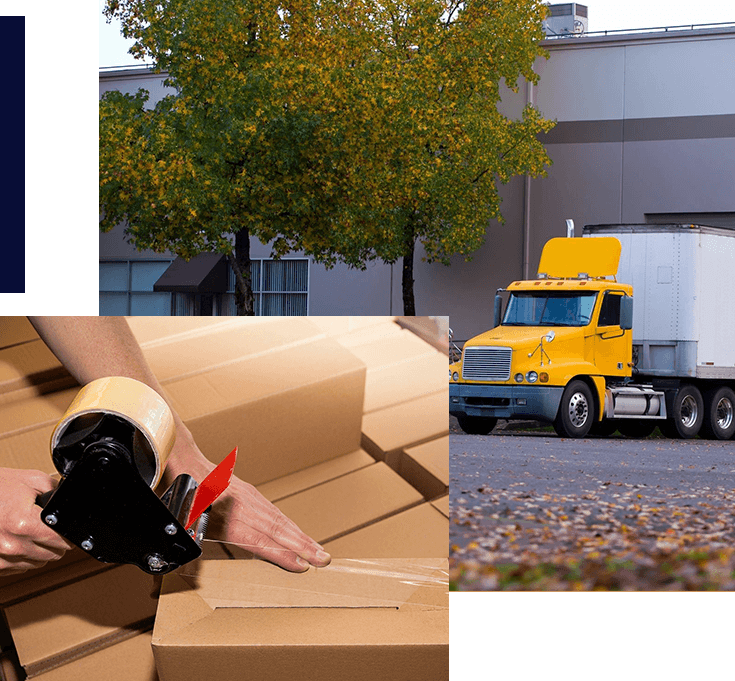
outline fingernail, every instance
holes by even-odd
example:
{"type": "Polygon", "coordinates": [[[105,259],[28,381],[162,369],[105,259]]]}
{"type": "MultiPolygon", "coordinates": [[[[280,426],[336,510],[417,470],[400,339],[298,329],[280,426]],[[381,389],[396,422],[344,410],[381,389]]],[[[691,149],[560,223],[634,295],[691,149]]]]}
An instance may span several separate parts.
{"type": "Polygon", "coordinates": [[[299,556],[297,556],[296,559],[297,564],[301,567],[305,569],[305,570],[309,568],[309,563],[299,556]]]}
{"type": "Polygon", "coordinates": [[[330,554],[323,550],[319,550],[316,554],[317,560],[322,563],[330,562],[331,558],[330,554]]]}

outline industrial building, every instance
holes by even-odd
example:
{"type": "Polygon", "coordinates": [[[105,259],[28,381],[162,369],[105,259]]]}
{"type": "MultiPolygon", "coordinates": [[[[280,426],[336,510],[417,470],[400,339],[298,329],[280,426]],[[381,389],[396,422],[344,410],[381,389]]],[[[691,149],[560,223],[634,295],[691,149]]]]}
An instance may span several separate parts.
{"type": "MultiPolygon", "coordinates": [[[[546,178],[516,178],[500,189],[504,224],[489,223],[485,243],[468,262],[457,256],[449,266],[423,263],[418,248],[415,267],[416,313],[449,316],[456,340],[464,340],[490,327],[495,290],[518,278],[534,277],[542,246],[550,237],[566,235],[565,219],[574,219],[579,236],[584,224],[689,222],[735,229],[735,24],[586,35],[586,7],[573,3],[559,6],[547,22],[549,60],[539,59],[535,68],[541,79],[537,86],[524,85],[517,95],[508,91],[500,106],[507,115],[518,115],[528,100],[557,125],[544,139],[552,164],[546,178]]],[[[217,255],[187,268],[184,276],[169,268],[176,256],[135,251],[124,239],[122,227],[100,236],[100,314],[232,314],[232,279],[225,262],[217,255]]],[[[363,272],[338,266],[330,271],[297,253],[273,262],[268,246],[252,240],[257,313],[266,314],[401,314],[401,267],[374,262],[363,272]]],[[[113,89],[134,93],[140,86],[149,90],[152,102],[164,95],[163,77],[144,69],[101,70],[100,93],[113,89]]]]}

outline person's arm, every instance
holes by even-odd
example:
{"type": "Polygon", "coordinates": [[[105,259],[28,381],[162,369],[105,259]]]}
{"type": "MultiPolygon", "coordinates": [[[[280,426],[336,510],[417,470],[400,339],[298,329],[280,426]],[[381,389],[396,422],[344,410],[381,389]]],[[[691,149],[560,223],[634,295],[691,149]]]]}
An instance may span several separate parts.
{"type": "MultiPolygon", "coordinates": [[[[29,317],[31,322],[42,338],[74,377],[83,385],[95,379],[107,376],[126,376],[147,384],[165,397],[125,319],[118,317],[29,317]]],[[[257,555],[292,571],[305,571],[309,565],[326,566],[331,558],[322,547],[304,533],[251,485],[233,476],[230,486],[214,506],[209,525],[210,533],[219,539],[241,545],[257,555]]],[[[188,473],[201,482],[214,467],[199,450],[189,430],[172,407],[176,426],[176,440],[166,467],[163,483],[170,483],[179,473],[188,473]]]]}

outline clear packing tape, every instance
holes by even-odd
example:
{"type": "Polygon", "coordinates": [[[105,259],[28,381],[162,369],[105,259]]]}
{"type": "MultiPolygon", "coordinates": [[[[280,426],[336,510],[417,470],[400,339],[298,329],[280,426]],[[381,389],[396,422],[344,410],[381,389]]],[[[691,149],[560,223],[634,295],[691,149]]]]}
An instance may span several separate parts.
{"type": "Polygon", "coordinates": [[[448,572],[446,559],[428,558],[333,559],[329,566],[319,568],[311,567],[304,573],[293,573],[246,554],[248,546],[208,539],[204,543],[204,557],[182,566],[175,572],[213,608],[294,607],[327,608],[400,608],[443,610],[448,608],[448,572]]]}

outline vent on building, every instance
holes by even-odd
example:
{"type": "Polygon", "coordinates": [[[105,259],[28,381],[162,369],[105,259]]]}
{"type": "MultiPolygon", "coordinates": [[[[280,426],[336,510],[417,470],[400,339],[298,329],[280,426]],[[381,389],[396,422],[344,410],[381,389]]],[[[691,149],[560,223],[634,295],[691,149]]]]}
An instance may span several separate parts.
{"type": "Polygon", "coordinates": [[[587,6],[576,3],[566,3],[549,5],[549,13],[547,18],[544,22],[544,29],[547,36],[552,37],[563,37],[580,36],[587,32],[588,28],[588,10],[587,6]]]}

